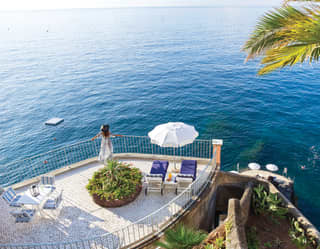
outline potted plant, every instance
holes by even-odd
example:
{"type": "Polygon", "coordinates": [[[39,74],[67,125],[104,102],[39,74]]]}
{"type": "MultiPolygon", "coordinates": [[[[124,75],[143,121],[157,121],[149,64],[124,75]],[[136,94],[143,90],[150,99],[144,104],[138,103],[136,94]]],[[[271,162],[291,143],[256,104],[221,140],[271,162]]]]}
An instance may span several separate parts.
{"type": "Polygon", "coordinates": [[[132,165],[114,160],[109,160],[105,165],[105,167],[95,172],[92,177],[89,181],[87,188],[90,194],[93,198],[94,202],[101,206],[106,207],[117,207],[125,205],[131,202],[140,194],[142,187],[141,178],[142,180],[142,173],[138,168],[132,167],[132,165]]]}

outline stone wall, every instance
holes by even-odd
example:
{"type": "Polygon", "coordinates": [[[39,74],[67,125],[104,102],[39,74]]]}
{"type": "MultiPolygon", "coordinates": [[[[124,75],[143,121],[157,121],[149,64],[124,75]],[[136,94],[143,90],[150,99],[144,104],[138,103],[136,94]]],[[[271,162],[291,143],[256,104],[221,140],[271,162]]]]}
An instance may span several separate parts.
{"type": "MultiPolygon", "coordinates": [[[[202,195],[193,206],[191,210],[187,211],[181,219],[181,221],[188,226],[209,231],[211,229],[211,225],[214,221],[214,216],[216,208],[216,202],[217,198],[218,188],[224,186],[232,186],[236,187],[240,189],[247,189],[248,182],[254,182],[251,184],[257,183],[257,180],[255,183],[255,178],[238,175],[219,171],[214,177],[209,187],[202,195]]],[[[251,194],[245,192],[253,190],[246,190],[242,196],[246,197],[246,200],[251,198],[251,194]]],[[[236,195],[229,195],[229,198],[233,198],[237,197],[241,198],[243,197],[236,195]]],[[[243,200],[243,205],[249,205],[251,204],[243,200]]],[[[227,200],[225,205],[227,210],[228,203],[227,200]]],[[[223,200],[221,200],[220,207],[222,204],[223,200]]]]}
{"type": "MultiPolygon", "coordinates": [[[[215,199],[217,196],[217,190],[219,186],[230,185],[245,189],[240,200],[234,199],[230,199],[228,205],[228,216],[227,220],[231,219],[233,224],[229,235],[227,235],[227,240],[231,242],[227,245],[229,249],[247,249],[245,232],[244,228],[249,216],[251,207],[251,200],[253,192],[253,185],[261,184],[269,191],[278,195],[289,209],[289,214],[296,218],[301,224],[310,236],[314,237],[320,243],[320,235],[318,231],[288,199],[278,191],[276,187],[266,180],[259,179],[252,177],[220,171],[216,173],[210,185],[207,189],[192,207],[191,210],[186,211],[179,221],[196,229],[202,229],[209,230],[209,226],[212,222],[215,208],[215,199]]],[[[226,221],[214,230],[211,231],[205,243],[221,235],[224,232],[226,221]]]]}
{"type": "Polygon", "coordinates": [[[246,187],[245,191],[241,199],[242,200],[234,199],[229,200],[227,222],[231,224],[230,231],[226,233],[226,249],[247,249],[247,243],[245,231],[245,226],[248,220],[250,214],[251,206],[252,193],[253,183],[249,182],[246,187]]]}
{"type": "Polygon", "coordinates": [[[253,191],[253,182],[249,182],[242,197],[240,201],[240,207],[242,224],[245,225],[247,222],[250,215],[251,207],[251,203],[253,191]]]}
{"type": "Polygon", "coordinates": [[[188,226],[193,227],[197,229],[209,230],[214,217],[211,211],[212,210],[214,209],[212,200],[212,196],[214,196],[216,191],[217,185],[216,183],[218,174],[216,173],[213,178],[210,185],[198,199],[194,205],[193,204],[192,209],[188,210],[181,219],[181,223],[182,222],[188,226]]]}
{"type": "MultiPolygon", "coordinates": [[[[227,172],[219,172],[218,181],[223,183],[238,182],[239,184],[243,184],[247,183],[251,181],[253,185],[261,184],[268,190],[272,193],[276,193],[282,200],[284,205],[288,208],[288,214],[298,220],[309,236],[314,237],[318,244],[320,244],[320,234],[318,230],[314,226],[292,203],[277,189],[274,185],[267,181],[262,179],[257,179],[253,177],[244,176],[242,175],[234,174],[227,172]]],[[[248,200],[251,200],[251,194],[249,198],[248,190],[246,190],[240,202],[240,206],[245,208],[242,208],[241,213],[243,220],[244,225],[246,221],[245,218],[250,213],[244,213],[250,210],[244,207],[250,204],[248,200]]],[[[235,247],[228,247],[233,249],[235,247]]]]}
{"type": "Polygon", "coordinates": [[[230,199],[229,201],[227,222],[230,222],[231,226],[231,227],[230,231],[226,233],[226,249],[246,249],[248,248],[247,244],[245,231],[245,227],[243,223],[240,202],[238,199],[230,199]]]}

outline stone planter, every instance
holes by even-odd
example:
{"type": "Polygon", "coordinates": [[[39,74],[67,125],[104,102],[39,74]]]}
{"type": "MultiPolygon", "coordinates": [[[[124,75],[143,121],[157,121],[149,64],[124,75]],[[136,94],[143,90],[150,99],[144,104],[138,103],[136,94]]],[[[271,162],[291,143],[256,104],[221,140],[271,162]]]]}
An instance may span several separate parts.
{"type": "Polygon", "coordinates": [[[101,199],[98,195],[94,194],[92,195],[93,199],[94,202],[100,206],[109,208],[118,207],[126,205],[135,200],[140,193],[142,189],[142,185],[137,185],[136,190],[136,192],[132,195],[128,197],[125,199],[117,200],[119,199],[113,200],[109,200],[101,199]]]}

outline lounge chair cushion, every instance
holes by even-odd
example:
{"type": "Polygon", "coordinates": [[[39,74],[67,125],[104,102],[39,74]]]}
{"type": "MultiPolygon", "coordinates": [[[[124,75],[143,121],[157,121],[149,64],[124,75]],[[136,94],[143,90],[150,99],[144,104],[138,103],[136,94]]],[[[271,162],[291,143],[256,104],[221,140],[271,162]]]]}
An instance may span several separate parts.
{"type": "Polygon", "coordinates": [[[180,177],[176,177],[176,182],[180,183],[178,182],[187,183],[185,182],[189,183],[192,183],[193,179],[194,178],[191,178],[187,177],[189,178],[180,177]]]}
{"type": "Polygon", "coordinates": [[[179,173],[177,176],[177,177],[184,178],[192,178],[192,180],[194,176],[192,175],[194,174],[183,174],[179,173]]]}
{"type": "Polygon", "coordinates": [[[161,161],[155,160],[157,161],[153,161],[152,167],[150,173],[151,174],[162,174],[162,180],[164,181],[167,171],[169,164],[169,162],[167,161],[161,161]]]}
{"type": "Polygon", "coordinates": [[[164,176],[161,174],[147,174],[146,177],[150,177],[154,178],[158,177],[162,178],[164,176]]]}
{"type": "Polygon", "coordinates": [[[197,161],[195,160],[183,160],[181,164],[180,174],[181,173],[182,174],[192,174],[193,176],[193,180],[197,179],[196,178],[197,168],[197,161]]]}

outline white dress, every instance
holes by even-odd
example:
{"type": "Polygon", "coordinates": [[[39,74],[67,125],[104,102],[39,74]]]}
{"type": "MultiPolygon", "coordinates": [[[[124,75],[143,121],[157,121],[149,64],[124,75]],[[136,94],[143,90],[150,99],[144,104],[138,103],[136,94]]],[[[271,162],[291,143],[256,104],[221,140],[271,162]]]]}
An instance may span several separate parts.
{"type": "Polygon", "coordinates": [[[113,148],[112,143],[110,137],[110,136],[106,138],[105,136],[101,135],[102,138],[101,141],[100,154],[99,152],[98,160],[104,163],[107,160],[111,160],[112,158],[113,148]]]}

